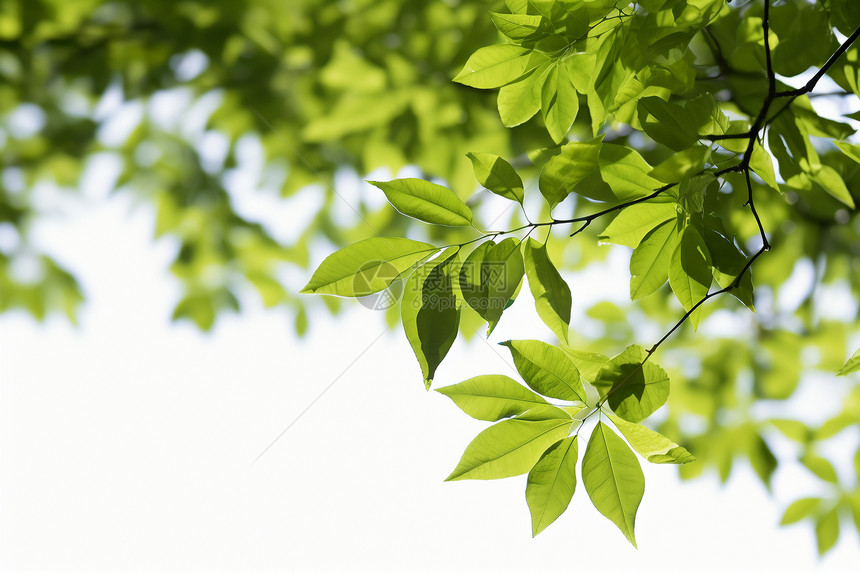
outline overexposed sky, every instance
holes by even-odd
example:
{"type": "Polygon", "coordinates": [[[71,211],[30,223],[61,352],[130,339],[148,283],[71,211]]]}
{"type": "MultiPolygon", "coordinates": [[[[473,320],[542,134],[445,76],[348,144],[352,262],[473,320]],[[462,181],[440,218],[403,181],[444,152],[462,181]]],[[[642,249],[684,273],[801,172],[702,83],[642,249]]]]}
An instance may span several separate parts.
{"type": "MultiPolygon", "coordinates": [[[[807,493],[801,472],[780,469],[775,478],[776,501],[769,497],[747,466],[742,466],[725,487],[712,476],[681,484],[673,467],[645,465],[646,491],[637,519],[638,552],[591,505],[581,484],[567,513],[534,540],[524,497],[525,477],[487,482],[443,482],[469,441],[488,424],[470,419],[443,396],[425,392],[412,353],[398,328],[385,335],[381,316],[354,303],[343,316],[314,315],[308,338],[297,340],[284,310],[263,311],[250,296],[243,315],[222,317],[211,334],[200,334],[192,325],[168,321],[180,290],[166,270],[175,247],[168,241],[152,243],[153,215],[145,208],[134,209],[126,196],[98,197],[43,222],[34,231],[39,240],[80,276],[89,299],[77,328],[56,316],[40,326],[19,312],[0,316],[0,570],[5,571],[514,571],[846,571],[856,571],[860,555],[858,537],[846,521],[839,546],[823,559],[816,558],[813,531],[805,524],[782,529],[776,525],[787,502],[807,493]],[[253,459],[315,399],[313,406],[252,466],[253,459]]],[[[485,372],[514,375],[504,350],[478,339],[458,342],[439,371],[436,384],[445,385],[485,372]]],[[[503,320],[491,341],[544,336],[526,289],[503,320]]],[[[575,291],[575,312],[583,312],[586,294],[575,291]]]]}

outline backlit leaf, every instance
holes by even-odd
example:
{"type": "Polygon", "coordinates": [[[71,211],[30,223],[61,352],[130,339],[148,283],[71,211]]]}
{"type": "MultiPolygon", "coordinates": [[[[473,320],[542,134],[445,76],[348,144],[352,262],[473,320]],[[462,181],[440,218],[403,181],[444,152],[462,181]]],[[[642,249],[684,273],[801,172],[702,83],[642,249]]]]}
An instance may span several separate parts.
{"type": "Polygon", "coordinates": [[[575,491],[576,483],[575,470],[578,454],[576,437],[568,437],[556,443],[547,450],[529,472],[526,490],[526,498],[532,518],[532,533],[534,537],[558,518],[567,508],[575,491]]]}
{"type": "Polygon", "coordinates": [[[455,226],[467,226],[471,224],[472,218],[471,210],[465,204],[454,192],[447,188],[421,179],[407,178],[384,182],[369,182],[383,191],[389,201],[399,212],[422,221],[438,225],[455,226]]]}
{"type": "Polygon", "coordinates": [[[634,533],[636,513],[644,493],[644,476],[635,455],[630,450],[625,443],[600,421],[592,433],[584,454],[582,464],[582,475],[583,483],[594,506],[617,526],[632,544],[636,546],[634,533]]]}

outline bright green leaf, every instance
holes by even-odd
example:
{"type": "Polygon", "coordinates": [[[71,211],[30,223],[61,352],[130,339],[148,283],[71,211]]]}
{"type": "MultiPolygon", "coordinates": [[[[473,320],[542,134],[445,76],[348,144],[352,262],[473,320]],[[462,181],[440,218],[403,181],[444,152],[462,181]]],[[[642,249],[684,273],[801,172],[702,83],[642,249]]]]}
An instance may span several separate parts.
{"type": "MultiPolygon", "coordinates": [[[[712,281],[712,270],[710,254],[703,238],[694,226],[689,226],[684,229],[681,239],[670,260],[668,273],[671,288],[686,311],[689,311],[707,295],[712,281]]],[[[698,312],[694,312],[689,319],[694,326],[698,325],[698,312]]]]}
{"type": "Polygon", "coordinates": [[[631,298],[635,300],[651,294],[660,288],[668,279],[669,263],[680,240],[680,235],[676,221],[670,220],[651,230],[643,239],[633,252],[630,263],[631,281],[631,298]]]}
{"type": "Polygon", "coordinates": [[[534,239],[530,239],[525,243],[524,254],[525,270],[531,292],[535,301],[536,311],[545,324],[564,342],[568,343],[570,317],[572,301],[570,289],[549,258],[546,247],[534,239]]]}
{"type": "Polygon", "coordinates": [[[597,239],[607,242],[636,248],[649,232],[660,224],[675,218],[676,214],[676,207],[669,203],[640,203],[624,208],[605,229],[597,239]]]}
{"type": "Polygon", "coordinates": [[[573,423],[572,419],[554,419],[535,421],[514,418],[497,423],[483,431],[469,444],[454,471],[447,477],[446,481],[469,479],[497,479],[519,475],[529,471],[548,447],[565,437],[573,423]]]}
{"type": "Polygon", "coordinates": [[[302,289],[301,293],[330,294],[349,297],[365,296],[385,289],[404,272],[420,261],[440,249],[429,244],[402,238],[375,237],[355,243],[337,251],[326,258],[314,273],[309,283],[302,289]]]}
{"type": "Polygon", "coordinates": [[[460,383],[436,389],[442,394],[448,397],[467,414],[479,420],[496,421],[526,412],[537,405],[548,404],[545,400],[536,394],[510,378],[502,375],[486,375],[471,378],[460,383]]]}
{"type": "Polygon", "coordinates": [[[608,396],[607,401],[615,414],[629,422],[638,423],[648,417],[665,403],[669,394],[669,377],[663,369],[649,360],[646,352],[641,346],[631,345],[625,351],[613,358],[602,367],[593,383],[602,396],[608,396]]]}
{"type": "Polygon", "coordinates": [[[853,355],[837,373],[837,375],[842,376],[855,372],[860,371],[860,349],[858,349],[853,355]]]}
{"type": "Polygon", "coordinates": [[[496,155],[485,153],[466,153],[472,163],[476,179],[487,189],[498,195],[522,204],[524,197],[524,188],[522,180],[515,170],[508,162],[496,155]]]}
{"type": "Polygon", "coordinates": [[[547,77],[543,84],[541,95],[541,107],[545,124],[550,135],[555,143],[560,143],[566,136],[578,113],[579,107],[578,96],[569,76],[566,63],[561,61],[550,67],[547,77]]]}
{"type": "Polygon", "coordinates": [[[472,213],[468,206],[450,189],[421,179],[411,178],[393,180],[389,182],[369,182],[383,191],[389,201],[400,213],[431,224],[450,226],[467,226],[471,224],[472,218],[472,213]]]}
{"type": "Polygon", "coordinates": [[[454,81],[471,87],[483,89],[490,89],[503,86],[520,78],[527,70],[530,60],[531,50],[512,44],[500,44],[481,48],[470,56],[460,73],[455,76],[454,81]]]}
{"type": "Polygon", "coordinates": [[[512,340],[501,343],[510,349],[516,368],[527,384],[534,390],[542,395],[563,400],[586,402],[586,397],[580,378],[580,374],[573,362],[564,351],[559,348],[541,341],[533,340],[512,340]]]}
{"type": "Polygon", "coordinates": [[[529,472],[526,490],[526,498],[532,518],[532,533],[534,537],[552,523],[567,509],[575,490],[576,484],[575,470],[578,454],[576,437],[568,437],[556,443],[547,450],[529,472]]]}
{"type": "Polygon", "coordinates": [[[583,483],[594,506],[617,526],[632,544],[636,546],[634,534],[636,512],[644,493],[644,476],[635,455],[629,449],[626,444],[603,423],[599,421],[589,440],[582,462],[582,475],[583,483]]]}
{"type": "Polygon", "coordinates": [[[649,462],[661,464],[669,463],[674,464],[685,464],[695,461],[695,457],[690,454],[686,449],[673,442],[664,436],[639,424],[629,422],[617,416],[610,415],[609,417],[623,437],[627,440],[632,447],[649,462]]]}
{"type": "Polygon", "coordinates": [[[819,508],[822,500],[819,498],[803,498],[795,501],[786,509],[780,522],[780,525],[788,525],[793,524],[809,516],[819,508]]]}

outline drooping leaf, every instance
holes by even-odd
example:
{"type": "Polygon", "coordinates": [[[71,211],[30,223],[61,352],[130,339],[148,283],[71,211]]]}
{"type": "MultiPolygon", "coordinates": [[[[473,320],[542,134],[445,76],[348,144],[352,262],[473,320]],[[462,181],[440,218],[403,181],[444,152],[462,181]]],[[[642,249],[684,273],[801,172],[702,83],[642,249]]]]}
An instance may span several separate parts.
{"type": "Polygon", "coordinates": [[[585,142],[571,142],[562,146],[560,153],[551,159],[544,167],[540,175],[539,184],[540,191],[549,204],[551,209],[563,201],[576,187],[582,181],[598,169],[598,162],[602,140],[602,136],[585,142]]]}
{"type": "Polygon", "coordinates": [[[526,243],[524,249],[524,260],[525,270],[531,292],[535,301],[536,311],[545,324],[564,342],[568,343],[570,317],[572,301],[570,289],[549,258],[546,247],[533,239],[529,239],[526,243]]]}
{"type": "Polygon", "coordinates": [[[571,358],[578,369],[582,377],[589,381],[593,381],[597,376],[600,370],[609,360],[607,356],[597,353],[576,350],[569,348],[564,348],[565,353],[571,358]]]}
{"type": "Polygon", "coordinates": [[[680,235],[676,221],[670,220],[651,230],[642,240],[632,254],[630,263],[631,281],[631,298],[635,300],[653,293],[665,283],[668,277],[669,263],[680,240],[680,235]]]}
{"type": "Polygon", "coordinates": [[[835,545],[839,538],[840,528],[838,510],[838,506],[837,505],[820,517],[817,521],[815,529],[817,543],[817,547],[819,555],[823,555],[831,549],[835,545]]]}
{"type": "Polygon", "coordinates": [[[499,44],[480,48],[470,56],[460,73],[455,76],[453,81],[476,88],[489,89],[500,87],[514,81],[522,76],[526,71],[529,64],[531,51],[527,48],[512,44],[499,44]]]}
{"type": "Polygon", "coordinates": [[[481,267],[481,275],[482,285],[486,285],[486,307],[475,310],[488,322],[488,329],[487,336],[489,336],[498,323],[505,309],[518,291],[524,276],[524,264],[518,239],[508,238],[497,244],[490,245],[484,255],[481,267]]]}
{"type": "MultiPolygon", "coordinates": [[[[707,295],[712,281],[712,270],[710,254],[703,238],[696,228],[692,225],[685,228],[680,241],[673,254],[669,264],[669,280],[671,288],[686,311],[690,310],[707,295]]],[[[699,314],[698,310],[690,315],[689,319],[694,326],[698,326],[699,314]]]]}
{"type": "Polygon", "coordinates": [[[836,170],[827,165],[818,165],[812,172],[811,176],[813,180],[820,185],[825,192],[850,208],[854,210],[855,206],[853,198],[842,177],[836,170]]]}
{"type": "Polygon", "coordinates": [[[421,367],[426,389],[429,389],[438,367],[450,349],[458,333],[460,313],[453,290],[451,271],[457,252],[456,247],[450,247],[437,258],[416,270],[406,283],[401,304],[401,319],[406,336],[421,367]]]}
{"type": "Polygon", "coordinates": [[[545,124],[550,135],[555,143],[559,143],[564,140],[578,113],[579,107],[578,95],[571,81],[565,61],[559,61],[551,66],[542,87],[541,100],[541,107],[545,124]]]}
{"type": "Polygon", "coordinates": [[[541,108],[541,94],[551,66],[548,62],[526,73],[519,79],[502,87],[499,91],[497,104],[502,122],[506,127],[515,127],[531,119],[541,108]]]}
{"type": "Polygon", "coordinates": [[[607,402],[616,415],[629,422],[638,423],[648,417],[665,403],[669,394],[669,380],[665,371],[653,362],[645,360],[648,355],[644,349],[637,345],[631,345],[625,351],[613,358],[602,367],[593,383],[603,397],[608,395],[607,402]]]}
{"type": "Polygon", "coordinates": [[[508,162],[496,155],[485,153],[468,153],[467,155],[472,163],[476,179],[487,189],[498,195],[522,204],[524,197],[524,188],[522,180],[515,170],[508,162]]]}
{"type": "Polygon", "coordinates": [[[632,544],[636,546],[634,533],[636,513],[644,493],[644,476],[635,455],[630,450],[625,443],[600,421],[592,433],[584,454],[582,464],[582,475],[583,483],[594,506],[617,526],[632,544]]]}
{"type": "Polygon", "coordinates": [[[535,536],[556,520],[567,508],[575,491],[576,483],[575,469],[578,456],[578,449],[576,437],[568,437],[556,443],[547,450],[529,472],[526,490],[526,498],[532,518],[532,534],[535,536]]]}
{"type": "Polygon", "coordinates": [[[467,414],[479,420],[496,421],[526,412],[537,405],[548,404],[544,399],[510,378],[502,375],[486,375],[474,377],[460,383],[435,390],[448,397],[467,414]]]}
{"type": "Polygon", "coordinates": [[[497,479],[519,475],[529,471],[548,447],[565,437],[573,423],[572,419],[564,419],[558,418],[536,421],[513,418],[499,422],[483,431],[469,444],[454,471],[447,477],[446,481],[466,479],[497,479]]]}
{"type": "Polygon", "coordinates": [[[421,260],[440,250],[432,245],[403,238],[374,237],[355,243],[337,251],[326,258],[316,270],[308,284],[302,289],[301,293],[329,294],[349,297],[364,296],[384,290],[405,271],[421,260]]]}
{"type": "Polygon", "coordinates": [[[467,226],[471,224],[472,218],[471,210],[454,192],[447,188],[421,179],[408,178],[384,182],[369,182],[383,191],[389,201],[400,213],[431,224],[450,226],[467,226]]]}
{"type": "Polygon", "coordinates": [[[667,463],[676,464],[685,464],[695,461],[695,457],[690,454],[686,449],[673,442],[664,436],[640,424],[631,423],[617,416],[610,415],[609,417],[620,433],[638,453],[651,463],[663,464],[667,463]]]}
{"type": "MultiPolygon", "coordinates": [[[[746,266],[747,258],[735,245],[731,240],[712,228],[706,228],[704,238],[710,254],[714,272],[714,277],[721,288],[726,288],[733,283],[746,266]]],[[[736,288],[728,291],[751,310],[754,310],[752,274],[751,270],[747,269],[736,288]]]]}
{"type": "Polygon", "coordinates": [[[586,397],[579,372],[573,362],[567,354],[559,348],[541,341],[533,340],[511,340],[501,343],[509,348],[517,370],[529,386],[541,395],[559,399],[586,402],[586,397]]]}

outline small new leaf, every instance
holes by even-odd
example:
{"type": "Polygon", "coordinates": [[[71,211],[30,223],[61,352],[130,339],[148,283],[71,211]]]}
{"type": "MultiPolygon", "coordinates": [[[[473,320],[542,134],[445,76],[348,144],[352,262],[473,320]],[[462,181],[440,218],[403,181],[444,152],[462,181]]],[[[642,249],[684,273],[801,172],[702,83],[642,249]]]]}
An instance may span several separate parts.
{"type": "Polygon", "coordinates": [[[690,454],[686,449],[673,442],[664,436],[639,424],[631,423],[617,416],[610,415],[609,417],[620,433],[637,452],[650,463],[664,464],[668,463],[675,464],[685,464],[695,461],[695,457],[690,454]]]}

